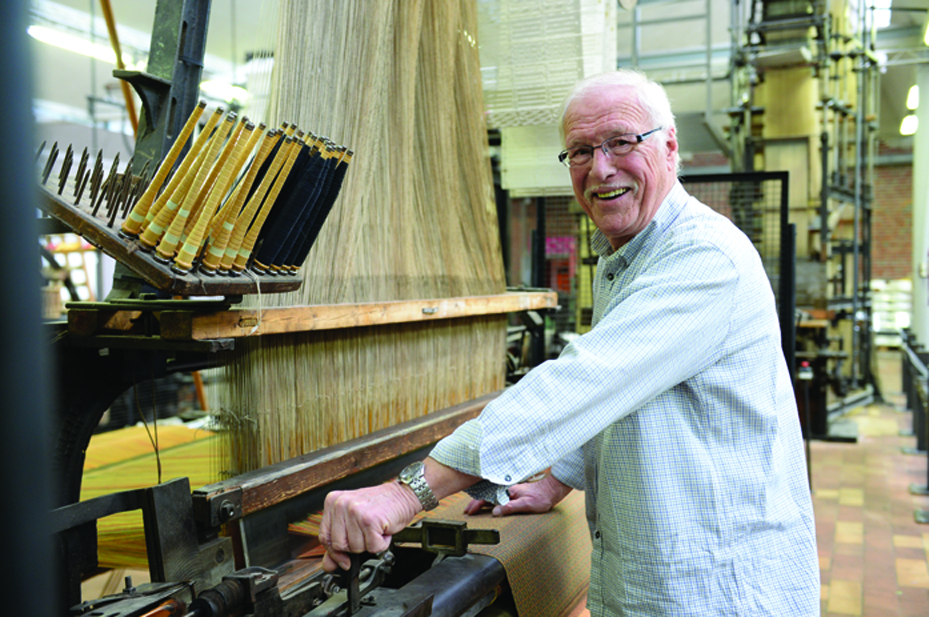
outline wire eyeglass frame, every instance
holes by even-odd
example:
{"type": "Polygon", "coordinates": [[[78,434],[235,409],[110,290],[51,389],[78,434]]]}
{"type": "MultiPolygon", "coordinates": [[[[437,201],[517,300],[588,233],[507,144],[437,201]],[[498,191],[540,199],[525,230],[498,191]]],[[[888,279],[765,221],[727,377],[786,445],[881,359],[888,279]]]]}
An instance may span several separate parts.
{"type": "Polygon", "coordinates": [[[582,167],[588,165],[593,159],[595,149],[599,148],[606,155],[610,155],[615,157],[624,155],[632,151],[634,147],[643,141],[649,136],[663,129],[661,126],[641,134],[623,134],[609,138],[597,146],[578,146],[564,150],[558,155],[558,160],[567,167],[582,167]],[[580,157],[581,161],[576,161],[580,157]]]}

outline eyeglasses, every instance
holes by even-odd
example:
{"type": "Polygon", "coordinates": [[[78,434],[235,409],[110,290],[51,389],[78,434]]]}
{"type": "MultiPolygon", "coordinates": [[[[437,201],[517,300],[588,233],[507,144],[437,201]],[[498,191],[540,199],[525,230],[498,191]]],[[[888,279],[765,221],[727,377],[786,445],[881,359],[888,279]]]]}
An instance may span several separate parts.
{"type": "Polygon", "coordinates": [[[620,156],[627,154],[636,146],[652,134],[663,129],[659,127],[642,134],[623,134],[606,140],[598,146],[578,146],[564,150],[558,156],[559,161],[568,167],[581,167],[589,164],[593,159],[595,149],[600,148],[605,155],[620,156]]]}

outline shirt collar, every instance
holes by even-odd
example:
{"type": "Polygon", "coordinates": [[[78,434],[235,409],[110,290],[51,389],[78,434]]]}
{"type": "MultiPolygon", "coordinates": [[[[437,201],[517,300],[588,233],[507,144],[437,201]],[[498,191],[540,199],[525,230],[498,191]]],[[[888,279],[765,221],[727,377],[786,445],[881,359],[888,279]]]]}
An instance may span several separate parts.
{"type": "Polygon", "coordinates": [[[678,179],[677,180],[645,229],[634,237],[628,242],[614,252],[608,239],[599,229],[594,231],[591,237],[591,248],[602,258],[610,260],[614,259],[628,263],[648,242],[656,233],[660,233],[668,227],[677,217],[690,197],[678,179]]]}

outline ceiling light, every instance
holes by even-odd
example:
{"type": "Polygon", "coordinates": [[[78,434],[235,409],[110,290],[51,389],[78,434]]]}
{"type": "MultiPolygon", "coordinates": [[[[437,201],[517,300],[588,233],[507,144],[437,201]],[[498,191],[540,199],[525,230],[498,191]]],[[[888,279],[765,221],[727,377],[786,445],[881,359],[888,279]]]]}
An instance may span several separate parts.
{"type": "Polygon", "coordinates": [[[900,134],[904,136],[909,136],[916,133],[918,126],[918,116],[911,114],[904,117],[900,126],[900,134]]]}
{"type": "Polygon", "coordinates": [[[879,29],[889,27],[891,20],[891,0],[874,0],[873,5],[873,11],[874,27],[879,29]]]}
{"type": "Polygon", "coordinates": [[[914,85],[910,87],[907,95],[906,102],[907,109],[912,110],[917,110],[919,103],[919,85],[914,85]]]}
{"type": "Polygon", "coordinates": [[[923,41],[926,46],[929,46],[929,11],[927,11],[927,21],[924,27],[924,32],[923,41]]]}
{"type": "Polygon", "coordinates": [[[211,80],[201,82],[200,88],[204,94],[213,98],[229,102],[235,101],[244,102],[248,99],[248,92],[244,88],[227,83],[211,80]]]}
{"type": "Polygon", "coordinates": [[[94,58],[115,65],[116,61],[115,53],[110,46],[91,42],[80,37],[57,30],[37,25],[30,25],[27,30],[28,34],[37,40],[60,48],[94,58]]]}

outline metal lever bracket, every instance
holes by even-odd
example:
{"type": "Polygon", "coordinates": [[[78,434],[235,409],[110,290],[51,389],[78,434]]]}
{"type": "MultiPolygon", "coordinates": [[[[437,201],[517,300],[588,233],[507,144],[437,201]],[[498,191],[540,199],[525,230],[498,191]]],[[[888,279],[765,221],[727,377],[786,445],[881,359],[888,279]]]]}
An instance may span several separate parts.
{"type": "Polygon", "coordinates": [[[487,545],[498,544],[500,540],[499,530],[485,529],[468,529],[466,522],[449,520],[433,519],[424,519],[408,527],[394,535],[392,541],[398,543],[419,543],[423,550],[442,556],[462,556],[466,554],[470,544],[483,544],[487,545]]]}

